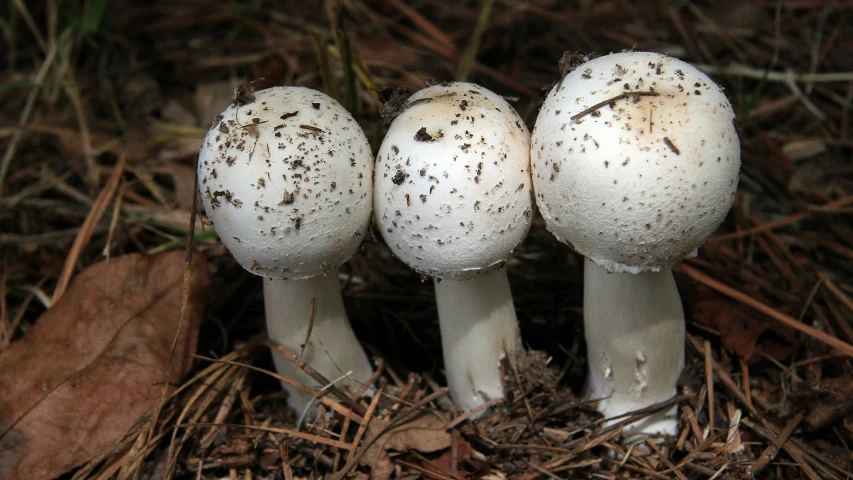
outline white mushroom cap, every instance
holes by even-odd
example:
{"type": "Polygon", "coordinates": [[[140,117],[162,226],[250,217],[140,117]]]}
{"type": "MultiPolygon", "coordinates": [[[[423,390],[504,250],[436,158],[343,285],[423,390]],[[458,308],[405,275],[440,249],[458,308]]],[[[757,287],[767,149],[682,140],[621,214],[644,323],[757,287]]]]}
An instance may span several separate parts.
{"type": "Polygon", "coordinates": [[[541,109],[532,137],[532,166],[537,203],[549,229],[560,241],[571,244],[577,251],[611,272],[655,271],[679,261],[700,246],[721,223],[734,200],[740,164],[740,147],[731,106],[723,91],[711,79],[690,64],[657,53],[627,52],[600,57],[584,64],[565,76],[551,91],[541,109]],[[643,97],[629,94],[644,91],[643,97]]]}
{"type": "Polygon", "coordinates": [[[271,278],[296,279],[311,277],[341,265],[356,251],[370,223],[373,155],[363,131],[351,115],[332,98],[315,90],[299,87],[276,87],[254,92],[254,101],[240,105],[232,104],[216,119],[201,148],[198,166],[201,196],[206,210],[223,242],[241,265],[253,273],[271,278]]]}
{"type": "Polygon", "coordinates": [[[408,107],[392,123],[377,156],[374,206],[376,223],[386,242],[397,256],[421,274],[438,278],[464,279],[503,265],[528,233],[532,215],[531,180],[529,166],[529,132],[515,110],[500,96],[476,84],[460,82],[436,85],[421,90],[408,100],[408,107]]]}

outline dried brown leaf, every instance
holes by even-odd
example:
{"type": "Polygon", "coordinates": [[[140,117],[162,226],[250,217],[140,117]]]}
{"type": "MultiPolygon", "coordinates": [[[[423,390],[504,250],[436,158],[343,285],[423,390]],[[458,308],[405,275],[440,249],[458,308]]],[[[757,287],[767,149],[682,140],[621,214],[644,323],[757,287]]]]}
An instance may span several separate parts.
{"type": "Polygon", "coordinates": [[[451,434],[446,431],[445,423],[427,412],[408,421],[393,427],[389,428],[393,420],[388,418],[376,418],[371,421],[367,429],[366,439],[368,447],[360,463],[371,467],[372,478],[379,479],[388,478],[393,470],[389,455],[390,452],[403,452],[416,451],[422,453],[436,452],[450,447],[452,440],[451,434]]]}
{"type": "MultiPolygon", "coordinates": [[[[32,331],[0,357],[0,476],[7,480],[53,478],[94,457],[100,450],[125,434],[159,400],[161,381],[176,333],[182,302],[183,252],[168,252],[150,257],[132,254],[94,265],[78,275],[62,298],[38,320],[32,331]]],[[[174,353],[171,382],[176,382],[188,371],[196,345],[199,321],[202,317],[209,280],[206,258],[197,255],[193,263],[187,311],[174,353]]]]}
{"type": "Polygon", "coordinates": [[[748,361],[755,361],[761,358],[761,353],[781,361],[789,356],[792,352],[794,342],[790,329],[774,324],[771,320],[758,313],[753,312],[739,304],[705,287],[699,287],[697,298],[691,310],[692,316],[694,320],[719,332],[721,341],[728,351],[733,353],[748,361]],[[777,335],[774,336],[765,335],[771,331],[777,335]]]}

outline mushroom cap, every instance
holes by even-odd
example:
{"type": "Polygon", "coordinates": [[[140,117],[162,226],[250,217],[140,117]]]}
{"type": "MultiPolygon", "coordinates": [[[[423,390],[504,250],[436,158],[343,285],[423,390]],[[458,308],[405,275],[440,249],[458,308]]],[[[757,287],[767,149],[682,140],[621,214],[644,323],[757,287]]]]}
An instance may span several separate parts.
{"type": "Polygon", "coordinates": [[[371,208],[373,156],[366,137],[355,119],[336,101],[323,93],[304,87],[275,87],[255,92],[253,101],[239,105],[235,102],[217,116],[202,145],[198,163],[199,188],[205,209],[222,241],[241,265],[253,273],[270,278],[299,279],[311,277],[340,266],[355,252],[369,226],[371,208]]]}
{"type": "Polygon", "coordinates": [[[595,58],[567,74],[550,92],[541,109],[532,136],[531,162],[537,204],[548,228],[559,241],[570,244],[577,251],[611,272],[657,271],[687,257],[711,235],[728,213],[735,195],[740,165],[740,146],[736,130],[734,112],[724,92],[708,76],[686,62],[656,53],[626,52],[595,58]]]}
{"type": "Polygon", "coordinates": [[[436,85],[420,90],[408,100],[406,109],[393,121],[377,155],[374,206],[375,221],[386,242],[398,257],[422,275],[460,280],[503,266],[526,236],[532,217],[532,185],[529,166],[530,146],[529,133],[522,119],[502,97],[476,84],[460,82],[436,85]]]}

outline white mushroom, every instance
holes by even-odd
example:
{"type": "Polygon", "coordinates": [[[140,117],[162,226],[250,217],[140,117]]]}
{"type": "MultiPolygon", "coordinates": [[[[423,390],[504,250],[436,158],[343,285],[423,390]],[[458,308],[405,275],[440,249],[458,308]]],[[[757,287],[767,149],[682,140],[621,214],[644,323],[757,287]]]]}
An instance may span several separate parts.
{"type": "MultiPolygon", "coordinates": [[[[655,53],[627,52],[599,57],[576,68],[552,89],[540,111],[532,138],[532,166],[537,203],[550,231],[585,257],[584,319],[589,361],[588,396],[604,399],[597,405],[608,419],[673,398],[684,360],[684,313],[671,271],[671,265],[695,252],[724,219],[734,199],[740,163],[740,149],[731,106],[723,91],[709,77],[685,62],[655,53]]],[[[626,433],[677,433],[677,410],[675,406],[645,420],[626,427],[626,433]]]]}
{"type": "MultiPolygon", "coordinates": [[[[198,161],[199,186],[205,209],[221,239],[238,262],[250,272],[265,277],[263,283],[268,336],[299,354],[310,330],[302,359],[330,381],[348,374],[347,384],[357,391],[371,377],[372,367],[354,334],[344,310],[338,279],[338,267],[354,253],[368,228],[372,203],[372,152],[362,129],[343,107],[323,93],[300,87],[280,87],[254,92],[254,98],[239,98],[217,117],[202,146],[198,161]]],[[[317,384],[280,355],[274,355],[276,368],[279,374],[309,385],[317,384]]],[[[292,406],[300,415],[312,399],[310,395],[285,385],[292,406]]]]}
{"type": "Polygon", "coordinates": [[[440,84],[423,89],[409,99],[406,110],[393,121],[378,153],[375,177],[375,221],[386,242],[397,256],[422,275],[434,277],[446,374],[453,398],[465,412],[504,396],[501,362],[514,362],[521,349],[516,316],[504,265],[525,237],[530,225],[532,209],[531,181],[529,169],[529,133],[520,117],[503,98],[480,86],[470,83],[440,84]]]}

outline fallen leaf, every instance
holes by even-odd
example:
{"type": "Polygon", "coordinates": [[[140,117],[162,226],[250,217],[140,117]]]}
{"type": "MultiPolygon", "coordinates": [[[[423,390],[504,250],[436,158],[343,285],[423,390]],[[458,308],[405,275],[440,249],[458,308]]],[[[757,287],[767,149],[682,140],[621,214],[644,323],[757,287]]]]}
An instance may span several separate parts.
{"type": "MultiPolygon", "coordinates": [[[[12,345],[0,358],[0,477],[7,480],[22,479],[33,480],[54,478],[95,456],[103,448],[124,435],[159,399],[161,381],[177,329],[182,303],[184,252],[168,252],[148,257],[133,253],[91,266],[76,277],[62,298],[41,317],[27,336],[12,345]]],[[[197,255],[194,259],[186,314],[174,353],[171,382],[177,382],[190,368],[209,282],[206,258],[197,255]]]]}
{"type": "MultiPolygon", "coordinates": [[[[430,456],[422,456],[414,461],[419,465],[426,470],[434,473],[438,476],[447,475],[447,473],[452,471],[451,466],[453,459],[452,449],[448,448],[438,454],[434,454],[430,456]]],[[[465,463],[469,461],[474,451],[474,449],[468,441],[460,435],[456,439],[456,467],[459,472],[464,469],[465,463]]]]}
{"type": "Polygon", "coordinates": [[[691,311],[693,320],[718,332],[722,343],[728,351],[737,355],[749,362],[753,362],[762,358],[760,352],[781,362],[793,352],[794,338],[791,329],[776,324],[761,314],[745,308],[739,304],[706,287],[698,287],[691,311]]]}
{"type": "Polygon", "coordinates": [[[381,480],[389,478],[393,470],[389,454],[391,452],[403,452],[416,451],[422,453],[430,453],[450,448],[452,440],[451,434],[446,431],[445,423],[438,418],[428,413],[424,413],[398,425],[391,427],[392,419],[384,417],[371,420],[365,437],[367,448],[361,460],[362,464],[371,467],[371,478],[381,480]]]}

